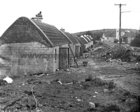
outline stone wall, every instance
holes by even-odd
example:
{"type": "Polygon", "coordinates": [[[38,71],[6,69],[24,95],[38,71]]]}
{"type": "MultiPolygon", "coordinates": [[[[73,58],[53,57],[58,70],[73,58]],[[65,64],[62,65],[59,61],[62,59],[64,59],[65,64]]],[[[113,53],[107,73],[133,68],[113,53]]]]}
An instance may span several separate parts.
{"type": "Polygon", "coordinates": [[[37,42],[31,42],[29,43],[20,43],[4,44],[0,46],[0,59],[1,57],[0,65],[3,66],[0,70],[1,75],[18,75],[22,74],[26,75],[35,73],[48,72],[54,72],[58,67],[58,55],[57,55],[59,47],[52,48],[48,48],[44,45],[37,42]],[[55,53],[56,51],[56,55],[55,53]]]}

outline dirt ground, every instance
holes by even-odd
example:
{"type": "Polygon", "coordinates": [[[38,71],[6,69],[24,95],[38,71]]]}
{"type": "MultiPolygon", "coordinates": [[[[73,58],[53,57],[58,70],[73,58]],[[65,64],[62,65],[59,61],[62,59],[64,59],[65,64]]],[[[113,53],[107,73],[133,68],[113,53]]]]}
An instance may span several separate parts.
{"type": "Polygon", "coordinates": [[[12,77],[14,81],[12,84],[0,83],[0,112],[139,112],[140,108],[139,106],[140,102],[140,73],[133,69],[136,65],[135,63],[115,62],[117,61],[107,62],[90,58],[86,59],[79,59],[79,68],[71,68],[67,70],[63,71],[58,71],[54,74],[32,74],[29,76],[14,76],[12,77]],[[84,67],[82,64],[83,61],[87,61],[88,65],[84,67]]]}

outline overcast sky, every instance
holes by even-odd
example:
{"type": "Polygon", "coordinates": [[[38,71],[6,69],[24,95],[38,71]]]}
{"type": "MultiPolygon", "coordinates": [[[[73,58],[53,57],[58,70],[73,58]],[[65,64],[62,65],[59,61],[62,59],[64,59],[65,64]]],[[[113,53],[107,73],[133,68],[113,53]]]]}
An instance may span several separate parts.
{"type": "Polygon", "coordinates": [[[89,30],[103,29],[106,28],[118,28],[119,26],[119,7],[114,5],[116,3],[124,3],[127,5],[122,7],[122,11],[131,11],[126,13],[122,13],[122,28],[128,28],[139,29],[140,27],[140,0],[1,0],[0,3],[0,35],[18,18],[22,16],[24,16],[29,18],[33,17],[40,11],[42,11],[43,19],[44,17],[43,22],[54,25],[55,26],[59,29],[62,27],[63,28],[67,31],[71,33],[89,30]]]}

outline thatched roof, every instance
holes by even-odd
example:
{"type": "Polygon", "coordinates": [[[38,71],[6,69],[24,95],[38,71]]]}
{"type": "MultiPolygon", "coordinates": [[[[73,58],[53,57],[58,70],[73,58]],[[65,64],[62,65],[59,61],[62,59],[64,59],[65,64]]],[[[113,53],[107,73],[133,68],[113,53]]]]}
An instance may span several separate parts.
{"type": "Polygon", "coordinates": [[[63,32],[70,40],[73,44],[79,44],[79,42],[76,38],[76,37],[71,34],[67,32],[63,32]]]}
{"type": "Polygon", "coordinates": [[[88,43],[84,38],[78,37],[79,42],[83,45],[88,43]]]}
{"type": "Polygon", "coordinates": [[[70,42],[66,36],[54,26],[52,25],[47,24],[39,21],[33,20],[33,21],[45,34],[50,40],[53,44],[54,46],[66,44],[70,43],[70,42]]]}
{"type": "Polygon", "coordinates": [[[54,26],[44,23],[40,21],[29,19],[25,17],[21,17],[15,21],[4,33],[0,39],[5,43],[18,43],[35,42],[39,42],[44,44],[48,46],[49,47],[57,46],[66,44],[70,43],[69,39],[60,31],[54,26]]]}

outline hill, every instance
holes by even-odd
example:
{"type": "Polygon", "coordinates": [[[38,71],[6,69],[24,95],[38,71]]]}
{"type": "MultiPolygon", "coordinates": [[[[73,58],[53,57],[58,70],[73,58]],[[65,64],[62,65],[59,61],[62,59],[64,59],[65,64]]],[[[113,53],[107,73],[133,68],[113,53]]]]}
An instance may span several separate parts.
{"type": "MultiPolygon", "coordinates": [[[[73,33],[77,35],[77,36],[80,35],[87,34],[87,32],[89,32],[94,35],[95,34],[100,34],[98,33],[102,34],[101,33],[105,35],[107,37],[116,37],[116,29],[103,29],[99,30],[92,30],[79,32],[73,33]]],[[[126,32],[128,37],[135,37],[137,32],[139,31],[135,29],[122,29],[122,32],[126,32]]]]}

